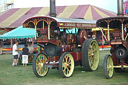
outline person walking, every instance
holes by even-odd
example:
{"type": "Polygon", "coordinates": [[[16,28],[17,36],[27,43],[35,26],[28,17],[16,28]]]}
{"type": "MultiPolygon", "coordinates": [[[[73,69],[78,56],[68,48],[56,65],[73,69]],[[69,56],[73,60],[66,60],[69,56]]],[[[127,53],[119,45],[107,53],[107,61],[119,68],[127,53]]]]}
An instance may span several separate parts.
{"type": "Polygon", "coordinates": [[[13,61],[12,66],[17,66],[18,60],[17,62],[18,58],[18,53],[19,55],[18,50],[19,52],[18,48],[18,44],[19,44],[17,40],[13,46],[13,54],[14,58],[13,61]]]}
{"type": "Polygon", "coordinates": [[[28,63],[28,56],[29,48],[28,50],[26,43],[24,47],[22,50],[23,51],[22,58],[22,62],[23,66],[25,66],[26,67],[28,63]]]}

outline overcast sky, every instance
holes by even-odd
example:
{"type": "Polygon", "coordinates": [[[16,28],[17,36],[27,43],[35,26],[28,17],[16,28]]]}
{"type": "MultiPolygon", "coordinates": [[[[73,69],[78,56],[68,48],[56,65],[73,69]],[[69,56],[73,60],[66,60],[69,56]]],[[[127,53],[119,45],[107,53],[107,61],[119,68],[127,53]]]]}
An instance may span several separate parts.
{"type": "MultiPolygon", "coordinates": [[[[117,0],[56,0],[56,4],[57,6],[70,5],[81,5],[90,4],[101,8],[115,12],[117,12],[117,0]]],[[[51,0],[14,0],[14,7],[16,8],[20,8],[25,7],[23,8],[30,7],[40,7],[49,6],[49,1],[51,0]]],[[[7,0],[9,1],[11,0],[7,0]]],[[[123,0],[125,1],[127,0],[123,0]]]]}

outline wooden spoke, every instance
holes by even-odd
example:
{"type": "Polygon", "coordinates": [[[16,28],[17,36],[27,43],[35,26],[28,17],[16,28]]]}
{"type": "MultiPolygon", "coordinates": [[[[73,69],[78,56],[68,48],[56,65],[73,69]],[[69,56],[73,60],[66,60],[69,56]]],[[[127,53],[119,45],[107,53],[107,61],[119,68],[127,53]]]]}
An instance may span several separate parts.
{"type": "Polygon", "coordinates": [[[68,67],[67,70],[68,74],[70,71],[68,67]]]}
{"type": "Polygon", "coordinates": [[[64,67],[64,71],[63,69],[64,72],[67,68],[68,67],[64,67]]]}
{"type": "Polygon", "coordinates": [[[36,66],[36,69],[40,68],[38,67],[40,66],[36,66]]]}
{"type": "Polygon", "coordinates": [[[66,55],[65,59],[66,57],[66,63],[68,58],[66,55]]]}

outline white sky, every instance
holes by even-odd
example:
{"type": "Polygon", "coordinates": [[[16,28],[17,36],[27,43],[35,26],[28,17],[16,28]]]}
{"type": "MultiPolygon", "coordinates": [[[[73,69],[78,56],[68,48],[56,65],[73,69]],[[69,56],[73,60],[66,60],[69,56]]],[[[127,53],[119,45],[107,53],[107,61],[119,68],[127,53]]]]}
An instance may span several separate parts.
{"type": "MultiPolygon", "coordinates": [[[[83,5],[90,4],[101,8],[115,12],[117,12],[117,0],[56,0],[56,4],[57,6],[70,5],[83,5]]],[[[22,8],[31,7],[40,7],[49,6],[49,1],[51,0],[14,0],[14,7],[17,8],[21,8],[24,7],[22,8]]],[[[7,0],[9,1],[11,0],[7,0]]],[[[123,0],[125,1],[127,0],[123,0]]],[[[3,0],[0,0],[1,1],[3,0]]]]}

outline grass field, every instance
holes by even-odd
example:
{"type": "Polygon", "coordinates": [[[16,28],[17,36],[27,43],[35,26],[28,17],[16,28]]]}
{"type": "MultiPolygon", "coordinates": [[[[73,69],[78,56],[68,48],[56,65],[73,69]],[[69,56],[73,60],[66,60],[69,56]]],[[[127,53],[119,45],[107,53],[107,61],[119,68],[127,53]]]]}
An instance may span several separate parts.
{"type": "Polygon", "coordinates": [[[100,53],[100,62],[98,70],[97,70],[93,72],[87,72],[83,71],[82,67],[79,66],[75,67],[75,70],[72,77],[70,78],[62,78],[57,69],[50,69],[50,70],[47,76],[42,78],[37,78],[34,74],[32,68],[32,66],[30,65],[26,67],[19,66],[13,67],[11,66],[13,57],[12,55],[0,55],[0,85],[128,85],[128,69],[126,72],[122,73],[114,73],[114,75],[112,79],[106,79],[104,75],[103,69],[103,65],[102,67],[104,56],[107,54],[109,54],[109,51],[103,51],[101,52],[100,53]]]}

